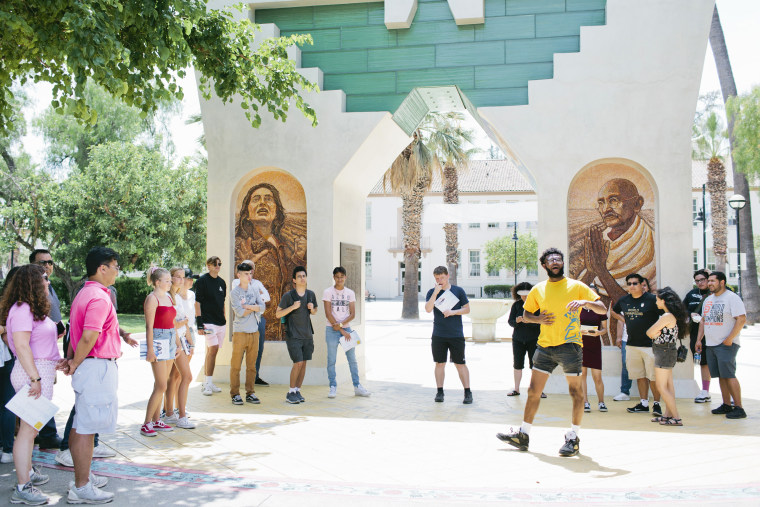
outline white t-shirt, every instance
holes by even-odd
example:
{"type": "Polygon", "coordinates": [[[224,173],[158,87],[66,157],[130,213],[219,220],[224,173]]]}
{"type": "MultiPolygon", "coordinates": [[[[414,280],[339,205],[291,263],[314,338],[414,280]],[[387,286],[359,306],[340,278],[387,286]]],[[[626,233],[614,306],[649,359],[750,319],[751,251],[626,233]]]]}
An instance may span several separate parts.
{"type": "MultiPolygon", "coordinates": [[[[727,290],[719,296],[711,295],[706,298],[703,304],[702,310],[702,314],[704,326],[704,333],[707,346],[716,346],[721,344],[728,336],[731,332],[735,324],[736,317],[746,314],[745,307],[740,297],[732,291],[727,290]]],[[[739,335],[733,339],[733,343],[740,344],[739,335]]]]}
{"type": "MultiPolygon", "coordinates": [[[[189,320],[188,323],[192,331],[194,331],[196,326],[195,315],[195,295],[193,291],[189,290],[187,292],[187,299],[184,299],[178,292],[175,296],[175,308],[177,313],[176,318],[178,320],[183,320],[186,316],[189,320]]],[[[179,337],[184,337],[186,330],[184,326],[176,330],[179,337]]]]}
{"type": "Polygon", "coordinates": [[[341,323],[350,316],[350,303],[356,301],[355,294],[351,289],[344,287],[344,290],[338,291],[334,286],[324,290],[322,300],[330,303],[332,313],[337,322],[341,323]]]}

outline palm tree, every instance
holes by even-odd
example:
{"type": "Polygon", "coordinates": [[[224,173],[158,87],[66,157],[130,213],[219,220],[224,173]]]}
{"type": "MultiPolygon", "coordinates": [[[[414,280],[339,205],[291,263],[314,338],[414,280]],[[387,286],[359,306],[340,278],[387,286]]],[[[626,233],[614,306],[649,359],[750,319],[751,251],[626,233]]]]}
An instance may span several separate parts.
{"type": "Polygon", "coordinates": [[[707,160],[707,188],[710,195],[712,236],[716,270],[725,272],[727,249],[727,211],[726,190],[726,171],[722,155],[725,150],[726,133],[721,122],[708,96],[705,113],[697,116],[693,127],[695,135],[693,141],[692,158],[696,160],[707,160]]]}
{"type": "MultiPolygon", "coordinates": [[[[459,113],[433,114],[429,115],[429,121],[420,129],[429,132],[428,143],[443,167],[442,173],[444,204],[458,204],[459,200],[458,181],[458,171],[468,170],[468,161],[476,149],[467,149],[467,144],[471,145],[473,141],[473,131],[462,128],[461,123],[464,119],[463,115],[459,113]]],[[[458,245],[458,235],[457,224],[448,223],[443,226],[445,235],[446,249],[446,261],[451,284],[456,286],[457,282],[458,261],[457,257],[458,245]]]]}
{"type": "Polygon", "coordinates": [[[405,268],[402,319],[419,319],[418,296],[418,266],[421,253],[421,238],[423,203],[424,195],[431,185],[434,168],[440,170],[438,161],[435,155],[423,141],[422,133],[418,128],[413,135],[413,140],[395,160],[383,178],[383,190],[388,182],[392,191],[401,195],[402,201],[402,227],[405,268]]]}
{"type": "MultiPolygon", "coordinates": [[[[740,211],[741,241],[737,253],[743,251],[746,255],[747,261],[743,275],[745,280],[745,286],[743,290],[744,302],[746,307],[748,324],[757,322],[760,317],[760,288],[758,282],[754,245],[752,222],[751,205],[748,182],[745,176],[732,160],[734,192],[745,196],[746,206],[740,211]]],[[[726,46],[725,39],[716,4],[713,14],[709,38],[718,73],[724,104],[731,97],[737,97],[737,90],[726,46]]],[[[733,135],[734,117],[728,116],[728,135],[731,154],[734,148],[734,139],[733,135]]]]}

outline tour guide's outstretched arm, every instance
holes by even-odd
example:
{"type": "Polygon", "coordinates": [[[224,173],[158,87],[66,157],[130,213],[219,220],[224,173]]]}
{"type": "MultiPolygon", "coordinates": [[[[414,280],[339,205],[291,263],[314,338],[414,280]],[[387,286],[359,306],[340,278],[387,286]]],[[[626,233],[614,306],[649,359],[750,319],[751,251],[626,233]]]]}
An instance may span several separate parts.
{"type": "MultiPolygon", "coordinates": [[[[582,308],[589,310],[602,315],[606,314],[607,310],[605,306],[601,300],[592,301],[582,300],[573,300],[565,307],[569,310],[574,310],[582,308]]],[[[527,323],[532,323],[545,325],[549,325],[553,324],[555,318],[553,313],[542,311],[538,315],[534,315],[528,312],[523,313],[523,320],[527,323]]]]}

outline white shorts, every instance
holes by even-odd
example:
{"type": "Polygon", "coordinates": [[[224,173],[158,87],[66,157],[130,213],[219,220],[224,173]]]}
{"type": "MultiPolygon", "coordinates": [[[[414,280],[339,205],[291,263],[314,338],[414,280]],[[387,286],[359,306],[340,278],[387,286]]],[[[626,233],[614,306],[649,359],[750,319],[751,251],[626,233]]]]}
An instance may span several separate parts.
{"type": "Polygon", "coordinates": [[[72,387],[75,392],[75,414],[72,426],[78,434],[115,433],[118,411],[118,400],[117,396],[118,384],[118,369],[115,361],[104,359],[86,358],[76,370],[72,378],[72,387]]]}
{"type": "Polygon", "coordinates": [[[205,337],[207,346],[217,346],[221,348],[224,341],[226,330],[226,325],[219,326],[219,325],[208,324],[204,324],[204,329],[213,332],[210,334],[206,334],[205,337]]]}

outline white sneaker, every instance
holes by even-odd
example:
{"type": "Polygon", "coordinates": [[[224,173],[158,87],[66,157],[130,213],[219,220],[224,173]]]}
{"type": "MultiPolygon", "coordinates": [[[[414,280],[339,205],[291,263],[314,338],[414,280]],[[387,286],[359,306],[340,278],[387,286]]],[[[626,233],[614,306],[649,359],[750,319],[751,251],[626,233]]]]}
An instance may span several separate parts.
{"type": "Polygon", "coordinates": [[[84,503],[93,504],[102,504],[111,502],[114,498],[114,493],[103,491],[94,487],[92,482],[89,482],[81,488],[71,487],[68,492],[67,502],[70,504],[80,504],[84,503]]]}
{"type": "Polygon", "coordinates": [[[613,396],[613,401],[628,401],[630,400],[630,396],[622,392],[620,393],[614,397],[613,396]]]}
{"type": "Polygon", "coordinates": [[[366,397],[368,397],[372,394],[367,390],[360,384],[357,387],[356,385],[354,389],[355,393],[355,396],[366,397]]]}
{"type": "Polygon", "coordinates": [[[12,453],[8,453],[2,452],[0,456],[0,463],[4,464],[13,463],[13,457],[12,453]]]}
{"type": "Polygon", "coordinates": [[[330,386],[329,389],[328,398],[335,398],[337,395],[337,386],[330,386]]]}
{"type": "Polygon", "coordinates": [[[116,452],[107,446],[100,444],[93,448],[93,458],[110,458],[116,456],[116,452]]]}
{"type": "Polygon", "coordinates": [[[175,427],[183,429],[192,429],[196,428],[196,425],[190,421],[189,420],[187,416],[179,418],[179,419],[175,425],[175,427]]]}
{"type": "Polygon", "coordinates": [[[166,424],[171,425],[176,425],[179,419],[178,415],[173,414],[171,415],[163,418],[163,422],[166,424]]]}
{"type": "MultiPolygon", "coordinates": [[[[174,410],[174,414],[179,420],[179,410],[180,409],[176,408],[174,410]]],[[[186,410],[185,412],[185,416],[189,418],[191,417],[190,413],[186,410]]]]}
{"type": "Polygon", "coordinates": [[[204,383],[202,387],[201,393],[206,396],[210,396],[214,393],[213,389],[210,384],[206,383],[204,383]]]}
{"type": "MultiPolygon", "coordinates": [[[[108,478],[104,476],[97,476],[90,470],[89,479],[89,483],[93,485],[93,486],[97,488],[101,488],[105,487],[108,483],[108,478]]],[[[75,485],[74,481],[69,481],[69,489],[74,489],[75,485]]]]}
{"type": "Polygon", "coordinates": [[[63,451],[58,451],[54,458],[56,462],[63,466],[68,467],[74,467],[73,460],[70,450],[67,449],[63,451]]]}
{"type": "Polygon", "coordinates": [[[694,400],[695,403],[706,403],[711,402],[711,396],[709,392],[710,391],[702,390],[700,393],[694,400]]]}
{"type": "Polygon", "coordinates": [[[212,382],[211,381],[210,386],[211,388],[214,393],[218,393],[222,391],[222,389],[217,386],[212,382]]]}

